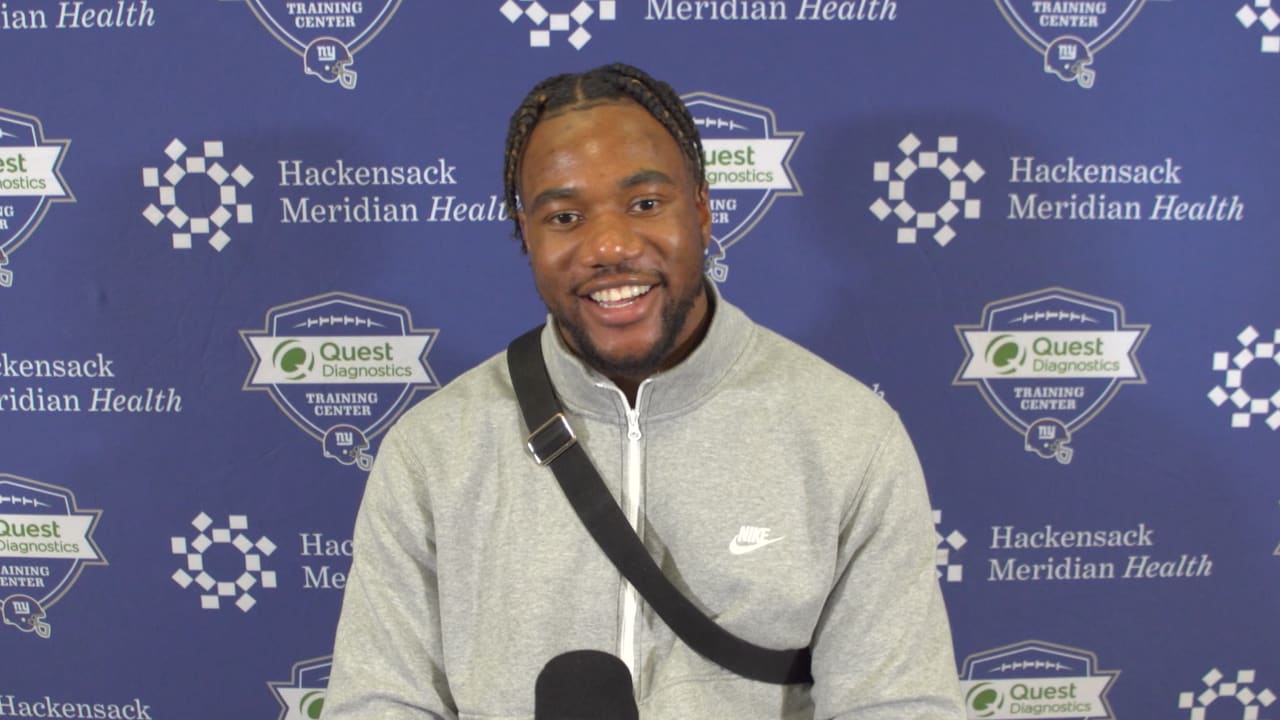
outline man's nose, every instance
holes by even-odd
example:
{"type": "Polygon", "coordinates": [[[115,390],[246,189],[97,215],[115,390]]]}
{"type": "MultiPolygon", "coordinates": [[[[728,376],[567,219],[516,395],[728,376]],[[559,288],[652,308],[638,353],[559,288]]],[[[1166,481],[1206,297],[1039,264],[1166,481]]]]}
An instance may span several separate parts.
{"type": "Polygon", "coordinates": [[[643,242],[629,218],[624,213],[608,212],[596,215],[590,226],[590,236],[585,244],[583,261],[593,266],[608,266],[617,265],[641,255],[643,242]]]}

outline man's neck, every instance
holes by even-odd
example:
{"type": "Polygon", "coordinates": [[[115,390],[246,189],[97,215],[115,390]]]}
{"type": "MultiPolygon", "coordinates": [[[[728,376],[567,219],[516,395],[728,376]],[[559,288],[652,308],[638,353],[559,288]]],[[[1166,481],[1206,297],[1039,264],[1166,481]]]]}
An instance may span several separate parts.
{"type": "MultiPolygon", "coordinates": [[[[701,313],[696,326],[682,343],[673,348],[656,372],[661,372],[676,366],[685,360],[697,347],[705,337],[715,311],[714,293],[708,288],[704,288],[704,295],[700,302],[704,303],[705,311],[701,313]]],[[[652,375],[608,375],[609,379],[625,394],[629,408],[635,409],[638,390],[641,384],[652,375]]]]}

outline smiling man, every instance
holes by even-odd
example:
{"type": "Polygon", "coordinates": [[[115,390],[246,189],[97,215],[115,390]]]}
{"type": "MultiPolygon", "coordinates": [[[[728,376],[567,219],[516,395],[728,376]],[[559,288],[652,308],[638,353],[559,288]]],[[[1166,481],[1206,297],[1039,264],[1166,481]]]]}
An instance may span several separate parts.
{"type": "Polygon", "coordinates": [[[361,506],[324,717],[329,720],[534,717],[534,679],[552,657],[578,649],[608,651],[627,666],[641,719],[962,720],[963,716],[945,611],[935,577],[933,525],[919,463],[897,415],[867,388],[817,357],[753,322],[702,276],[711,223],[701,144],[688,110],[669,86],[623,64],[548,79],[534,87],[511,119],[505,162],[506,198],[550,319],[539,337],[549,377],[581,444],[644,547],[674,586],[724,629],[759,647],[810,649],[812,682],[782,685],[743,678],[692,650],[664,623],[593,542],[549,471],[524,451],[526,433],[504,353],[486,361],[409,411],[384,439],[361,506]]]}
{"type": "Polygon", "coordinates": [[[530,199],[517,213],[518,227],[529,253],[536,284],[567,346],[590,366],[608,376],[633,400],[636,387],[646,378],[681,361],[702,337],[709,319],[708,298],[701,271],[710,233],[710,215],[706,185],[661,123],[635,102],[588,103],[546,113],[528,136],[519,173],[519,196],[530,199]]]}

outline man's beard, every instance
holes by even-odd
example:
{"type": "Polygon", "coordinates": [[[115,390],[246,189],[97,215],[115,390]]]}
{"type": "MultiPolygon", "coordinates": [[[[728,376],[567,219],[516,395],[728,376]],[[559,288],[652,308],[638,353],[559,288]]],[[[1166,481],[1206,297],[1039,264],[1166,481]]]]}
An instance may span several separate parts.
{"type": "Polygon", "coordinates": [[[607,377],[648,377],[663,368],[663,363],[670,355],[700,294],[705,291],[700,277],[698,282],[692,283],[686,296],[669,298],[661,310],[662,330],[658,339],[646,354],[629,357],[607,357],[592,341],[588,333],[579,325],[554,308],[548,308],[557,324],[571,336],[580,358],[590,366],[607,377]]]}

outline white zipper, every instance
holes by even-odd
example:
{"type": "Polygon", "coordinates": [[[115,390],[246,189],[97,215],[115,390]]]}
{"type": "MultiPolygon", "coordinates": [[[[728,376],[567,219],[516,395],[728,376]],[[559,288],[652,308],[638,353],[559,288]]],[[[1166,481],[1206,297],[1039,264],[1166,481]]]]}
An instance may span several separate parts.
{"type": "MultiPolygon", "coordinates": [[[[635,410],[630,406],[621,390],[612,388],[622,396],[627,416],[627,442],[625,474],[623,480],[623,511],[631,527],[639,534],[640,506],[643,487],[642,478],[643,467],[641,442],[643,438],[639,424],[639,405],[644,386],[648,383],[647,379],[637,388],[635,410]]],[[[622,613],[618,653],[631,673],[633,684],[638,687],[639,680],[636,664],[636,632],[638,624],[639,600],[637,590],[623,577],[622,594],[622,613]]]]}

